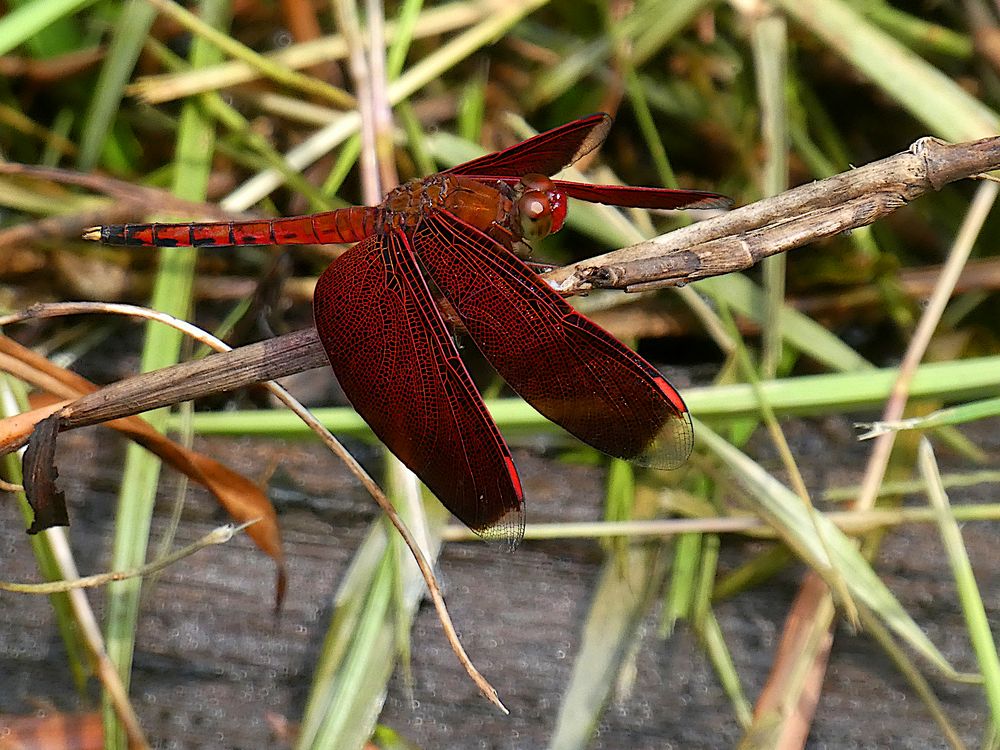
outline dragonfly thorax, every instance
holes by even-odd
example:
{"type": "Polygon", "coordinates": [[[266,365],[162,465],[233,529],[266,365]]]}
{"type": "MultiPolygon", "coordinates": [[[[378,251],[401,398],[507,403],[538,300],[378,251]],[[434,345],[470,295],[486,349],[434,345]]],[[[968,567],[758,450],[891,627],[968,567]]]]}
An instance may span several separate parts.
{"type": "Polygon", "coordinates": [[[383,228],[394,228],[409,233],[431,212],[445,211],[485,233],[508,248],[520,254],[530,254],[529,243],[561,229],[566,213],[566,197],[549,178],[538,174],[525,175],[518,182],[467,177],[444,173],[409,181],[391,191],[382,203],[380,220],[383,228]]]}
{"type": "Polygon", "coordinates": [[[509,189],[497,189],[505,186],[484,183],[461,176],[446,174],[436,174],[428,177],[412,180],[397,187],[388,194],[382,204],[383,214],[383,225],[411,232],[430,212],[446,211],[482,231],[489,233],[494,225],[506,225],[513,210],[512,200],[509,189]]]}

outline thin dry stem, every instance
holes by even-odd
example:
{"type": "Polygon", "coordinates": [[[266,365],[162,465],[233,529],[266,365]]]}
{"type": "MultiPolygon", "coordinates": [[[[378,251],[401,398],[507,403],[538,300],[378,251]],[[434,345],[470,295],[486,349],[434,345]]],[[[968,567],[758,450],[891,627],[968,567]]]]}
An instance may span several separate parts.
{"type": "MultiPolygon", "coordinates": [[[[979,188],[957,236],[935,289],[925,309],[899,368],[899,374],[885,406],[881,422],[902,419],[913,378],[968,258],[984,222],[996,200],[1000,188],[994,182],[982,182],[979,188]]],[[[854,507],[860,510],[867,510],[873,506],[886,471],[897,434],[893,431],[877,436],[854,507]]]]}
{"type": "Polygon", "coordinates": [[[372,121],[373,143],[380,183],[384,189],[397,185],[399,180],[395,164],[392,112],[388,96],[384,10],[381,0],[366,0],[368,28],[368,57],[370,108],[370,114],[372,121]]]}
{"type": "MultiPolygon", "coordinates": [[[[130,748],[149,748],[141,725],[116,666],[107,654],[103,634],[91,607],[85,591],[81,589],[74,589],[67,592],[67,598],[73,613],[74,621],[79,629],[95,674],[109,697],[114,711],[125,731],[130,748]]],[[[55,528],[44,531],[63,577],[71,581],[79,576],[65,529],[55,528]]]]}
{"type": "Polygon", "coordinates": [[[38,583],[17,583],[0,581],[0,590],[17,593],[40,594],[44,595],[68,592],[78,589],[101,587],[109,583],[137,577],[144,577],[160,571],[206,547],[225,543],[232,539],[235,532],[243,529],[260,519],[256,519],[236,526],[229,524],[216,528],[193,543],[138,568],[127,571],[112,571],[83,577],[38,583]]]}
{"type": "MultiPolygon", "coordinates": [[[[681,518],[623,521],[610,521],[567,523],[543,523],[527,524],[523,540],[586,539],[624,537],[641,541],[650,538],[664,538],[691,533],[714,534],[742,534],[759,539],[777,539],[778,535],[772,526],[763,522],[755,515],[700,518],[681,518]]],[[[913,523],[933,523],[936,519],[934,511],[928,508],[907,508],[891,510],[844,511],[827,512],[822,515],[848,534],[859,535],[877,529],[913,523]]],[[[980,520],[1000,518],[1000,505],[967,507],[953,506],[952,510],[957,520],[980,520]]],[[[480,541],[480,537],[465,526],[453,525],[442,530],[441,538],[448,542],[480,541]]]]}
{"type": "Polygon", "coordinates": [[[353,79],[361,121],[361,141],[360,168],[363,198],[366,204],[374,205],[381,201],[384,192],[379,180],[375,142],[374,124],[372,116],[371,77],[355,1],[351,0],[337,0],[333,4],[338,26],[342,32],[347,43],[349,68],[353,79]]]}

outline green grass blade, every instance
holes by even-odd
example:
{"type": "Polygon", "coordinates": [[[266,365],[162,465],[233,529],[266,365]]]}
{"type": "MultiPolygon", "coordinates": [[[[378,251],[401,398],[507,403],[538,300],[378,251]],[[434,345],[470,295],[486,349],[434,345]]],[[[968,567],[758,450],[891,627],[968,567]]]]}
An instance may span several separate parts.
{"type": "MultiPolygon", "coordinates": [[[[765,152],[761,190],[763,197],[776,195],[788,188],[788,114],[786,102],[787,76],[787,30],[784,17],[773,15],[754,20],[751,34],[761,121],[762,141],[765,152]]],[[[762,345],[760,372],[762,377],[773,377],[777,374],[782,355],[783,334],[781,324],[783,317],[787,253],[765,258],[762,264],[764,283],[765,306],[763,310],[762,345]]]]}
{"type": "Polygon", "coordinates": [[[853,0],[852,5],[894,38],[915,49],[965,60],[972,58],[975,53],[975,45],[970,35],[959,32],[896,8],[884,0],[873,2],[869,0],[853,0]]]}
{"type": "Polygon", "coordinates": [[[394,665],[394,658],[383,658],[393,653],[393,639],[390,605],[393,593],[393,558],[387,554],[382,556],[365,593],[365,599],[357,621],[357,627],[350,635],[350,644],[329,696],[329,704],[324,707],[315,738],[310,744],[300,744],[299,748],[362,748],[373,730],[381,704],[381,699],[370,700],[372,693],[384,695],[384,685],[388,680],[394,665]]]}
{"type": "Polygon", "coordinates": [[[291,69],[272,58],[263,56],[224,33],[219,31],[192,13],[171,0],[148,0],[164,15],[188,29],[200,40],[216,47],[215,58],[216,62],[221,60],[221,52],[231,57],[248,63],[263,75],[278,83],[308,95],[318,97],[339,108],[352,109],[356,104],[354,98],[346,92],[318,79],[291,69]]]}
{"type": "MultiPolygon", "coordinates": [[[[894,367],[863,372],[802,376],[763,382],[758,386],[777,416],[803,415],[813,416],[877,408],[885,401],[897,376],[894,367]]],[[[1000,360],[998,356],[925,364],[919,367],[910,390],[911,398],[960,399],[995,393],[1000,386],[1000,360]]],[[[202,434],[242,434],[280,437],[306,434],[307,430],[295,416],[278,409],[223,412],[198,412],[192,417],[195,430],[202,434]]],[[[719,385],[684,389],[684,399],[692,413],[704,420],[731,419],[760,416],[759,399],[753,387],[747,384],[719,385]]],[[[495,420],[510,433],[559,429],[524,402],[514,398],[488,400],[487,405],[495,420]]],[[[352,408],[313,409],[317,418],[335,434],[370,435],[370,430],[352,408]]]]}
{"type": "MultiPolygon", "coordinates": [[[[68,593],[56,593],[49,596],[61,638],[67,650],[67,660],[74,683],[80,693],[84,694],[88,677],[91,671],[87,649],[76,624],[68,593]]],[[[41,576],[48,581],[60,580],[64,578],[48,532],[28,537],[41,576]]],[[[6,375],[0,381],[0,411],[5,416],[29,410],[27,393],[22,383],[6,375]]],[[[23,452],[14,452],[3,457],[4,476],[9,482],[23,484],[21,457],[23,452]]],[[[27,529],[34,516],[24,492],[15,492],[15,499],[24,519],[27,529]]],[[[54,533],[66,533],[61,529],[53,529],[54,533]]]]}
{"type": "Polygon", "coordinates": [[[854,599],[869,608],[893,631],[945,675],[953,679],[965,679],[950,664],[900,604],[858,549],[856,543],[821,514],[809,510],[796,495],[749,458],[702,424],[696,427],[698,441],[726,465],[735,478],[747,489],[746,501],[753,510],[769,522],[796,553],[825,579],[831,566],[839,572],[854,599]],[[817,534],[817,528],[822,534],[822,543],[817,534]]]}
{"type": "Polygon", "coordinates": [[[119,21],[115,26],[110,44],[84,118],[77,161],[78,168],[83,171],[91,171],[97,164],[106,141],[112,131],[124,94],[124,90],[133,72],[135,65],[155,16],[155,10],[144,0],[129,0],[121,10],[119,21]]]}
{"type": "Polygon", "coordinates": [[[662,638],[672,635],[677,622],[690,616],[698,567],[701,556],[702,534],[690,533],[682,535],[678,538],[673,551],[673,561],[670,572],[670,581],[666,590],[659,631],[662,638]]]}
{"type": "Polygon", "coordinates": [[[316,736],[331,701],[337,672],[341,667],[351,644],[349,635],[356,630],[365,605],[367,593],[372,587],[386,553],[388,538],[383,524],[375,524],[361,544],[340,584],[334,597],[331,618],[313,677],[313,682],[300,726],[297,747],[305,749],[314,745],[316,736]]]}
{"type": "Polygon", "coordinates": [[[928,496],[931,504],[938,512],[938,523],[945,549],[951,566],[968,631],[984,682],[984,690],[994,725],[1000,725],[1000,660],[989,620],[962,537],[962,533],[950,509],[950,504],[942,483],[930,443],[924,438],[919,446],[919,464],[921,473],[927,485],[928,496]]]}
{"type": "Polygon", "coordinates": [[[574,750],[587,746],[611,693],[622,659],[651,598],[661,585],[666,573],[665,556],[661,547],[631,548],[626,554],[627,562],[623,567],[611,558],[604,564],[584,626],[579,653],[575,659],[572,674],[556,719],[556,726],[548,747],[552,750],[574,750]]]}
{"type": "MultiPolygon", "coordinates": [[[[145,560],[160,468],[159,460],[135,444],[130,444],[127,450],[117,513],[111,567],[115,569],[129,569],[140,566],[145,560]]],[[[211,169],[215,130],[193,102],[182,109],[178,139],[173,191],[189,199],[204,198],[211,169]]],[[[129,684],[142,579],[131,579],[109,586],[106,633],[109,656],[116,665],[125,685],[129,684]]],[[[151,304],[155,308],[183,318],[189,313],[196,251],[192,249],[167,249],[162,251],[151,304]]],[[[142,357],[142,369],[156,369],[177,362],[182,336],[176,329],[150,324],[142,357]]],[[[108,747],[125,748],[125,740],[109,702],[104,700],[105,735],[108,747]]],[[[220,26],[227,21],[230,8],[225,0],[212,0],[203,5],[204,16],[220,26]]],[[[214,48],[197,40],[192,49],[192,65],[202,65],[217,61],[220,57],[214,48]]],[[[162,431],[167,419],[166,410],[149,414],[148,420],[162,431]]]]}
{"type": "Polygon", "coordinates": [[[406,57],[411,45],[423,5],[423,0],[405,0],[401,7],[390,47],[386,58],[386,71],[389,81],[398,78],[404,67],[406,57]]]}
{"type": "Polygon", "coordinates": [[[840,0],[778,0],[777,4],[789,15],[828,44],[831,49],[857,68],[891,97],[930,129],[934,135],[953,141],[972,140],[994,135],[1000,130],[1000,116],[964,90],[959,84],[864,18],[840,0]]]}
{"type": "Polygon", "coordinates": [[[73,15],[94,2],[96,0],[34,0],[8,11],[0,20],[0,55],[5,55],[20,46],[28,43],[60,20],[73,15]]]}
{"type": "MultiPolygon", "coordinates": [[[[408,630],[424,590],[423,580],[409,554],[388,547],[387,523],[378,522],[365,539],[335,596],[333,613],[317,668],[296,747],[300,750],[315,748],[361,748],[372,733],[399,653],[398,636],[401,625],[408,630]],[[402,595],[394,596],[397,585],[402,595]],[[402,610],[393,612],[393,603],[402,610]]],[[[428,497],[416,511],[426,513],[431,548],[425,552],[432,566],[440,549],[440,529],[447,520],[447,513],[434,498],[428,497]]],[[[415,527],[413,514],[401,507],[400,513],[411,529],[415,527]]]]}
{"type": "Polygon", "coordinates": [[[739,724],[745,728],[751,725],[753,714],[753,708],[743,690],[738,671],[720,625],[714,613],[709,609],[700,623],[700,637],[722,687],[733,706],[735,716],[739,724]]]}

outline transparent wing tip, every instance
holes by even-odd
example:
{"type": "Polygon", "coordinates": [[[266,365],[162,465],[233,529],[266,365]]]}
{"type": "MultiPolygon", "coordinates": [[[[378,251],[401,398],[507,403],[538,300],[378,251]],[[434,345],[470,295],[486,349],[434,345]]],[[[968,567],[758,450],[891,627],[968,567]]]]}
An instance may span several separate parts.
{"type": "Polygon", "coordinates": [[[690,416],[686,411],[668,419],[654,438],[638,456],[628,459],[640,466],[665,470],[673,470],[681,467],[688,459],[692,453],[694,439],[693,428],[690,416]]]}
{"type": "Polygon", "coordinates": [[[525,513],[522,507],[507,511],[500,519],[480,529],[472,529],[488,543],[497,543],[506,553],[515,551],[523,539],[525,527],[525,513]]]}

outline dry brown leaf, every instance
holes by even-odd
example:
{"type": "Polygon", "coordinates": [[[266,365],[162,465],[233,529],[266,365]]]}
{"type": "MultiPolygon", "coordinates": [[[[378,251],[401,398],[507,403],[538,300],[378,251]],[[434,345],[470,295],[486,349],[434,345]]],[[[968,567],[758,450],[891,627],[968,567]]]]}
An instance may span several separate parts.
{"type": "Polygon", "coordinates": [[[27,412],[20,413],[0,420],[0,454],[5,454],[17,449],[26,443],[37,423],[56,412],[71,402],[71,398],[55,401],[27,412]]]}
{"type": "MultiPolygon", "coordinates": [[[[182,446],[162,435],[140,417],[126,417],[103,423],[108,427],[118,430],[158,456],[169,465],[205,487],[237,522],[261,519],[247,529],[247,533],[260,549],[274,559],[278,567],[276,601],[280,604],[284,594],[285,584],[284,558],[275,510],[267,497],[256,484],[210,457],[182,446]]],[[[99,387],[78,375],[58,366],[7,337],[0,335],[0,354],[21,364],[14,374],[26,381],[51,391],[58,387],[59,393],[46,397],[35,397],[32,402],[39,408],[0,421],[0,446],[22,443],[36,423],[54,413],[69,403],[64,397],[76,397],[97,391],[99,387]],[[41,405],[45,400],[58,398],[57,402],[41,405]]],[[[14,370],[5,364],[3,369],[14,370]]]]}
{"type": "Polygon", "coordinates": [[[56,483],[58,479],[58,471],[55,464],[56,437],[58,432],[58,416],[54,415],[43,420],[37,424],[23,456],[23,483],[24,491],[34,512],[34,518],[28,530],[28,534],[36,534],[45,529],[55,526],[69,526],[69,521],[65,498],[56,483]]]}
{"type": "Polygon", "coordinates": [[[98,712],[75,714],[52,712],[42,716],[32,715],[28,716],[0,715],[0,750],[100,750],[105,746],[101,716],[98,712]]]}

